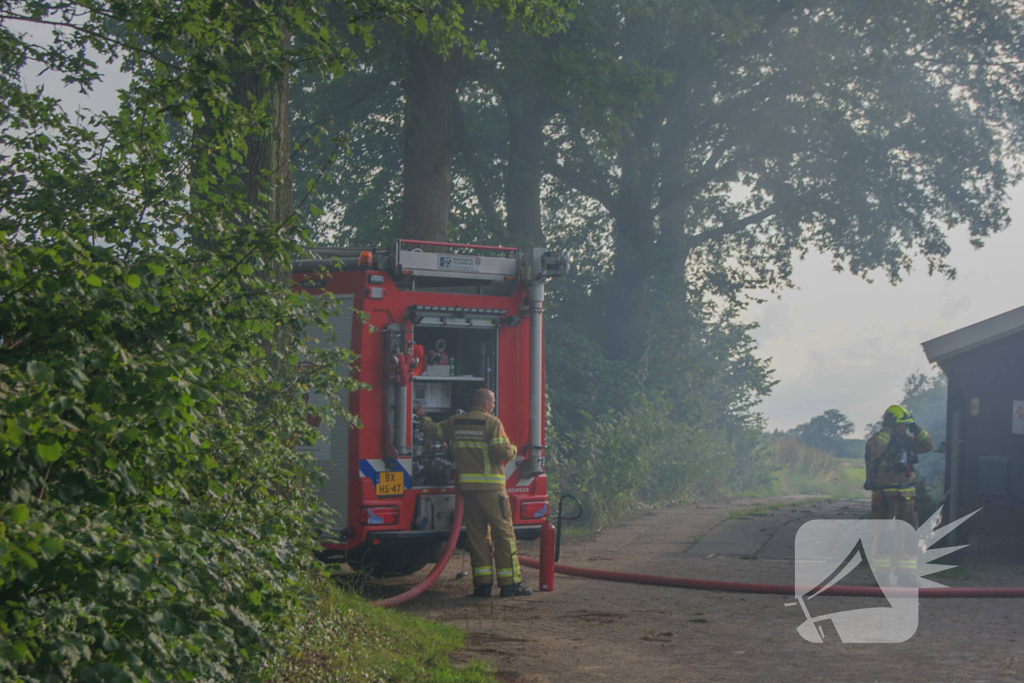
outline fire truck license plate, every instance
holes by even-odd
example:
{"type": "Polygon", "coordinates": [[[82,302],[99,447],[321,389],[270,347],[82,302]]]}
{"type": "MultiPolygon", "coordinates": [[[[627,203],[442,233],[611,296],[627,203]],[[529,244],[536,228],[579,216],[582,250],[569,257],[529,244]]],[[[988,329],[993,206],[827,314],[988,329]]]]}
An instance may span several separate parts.
{"type": "Polygon", "coordinates": [[[400,471],[382,471],[379,476],[379,480],[376,486],[376,493],[378,497],[396,496],[400,496],[404,495],[404,473],[400,471]]]}

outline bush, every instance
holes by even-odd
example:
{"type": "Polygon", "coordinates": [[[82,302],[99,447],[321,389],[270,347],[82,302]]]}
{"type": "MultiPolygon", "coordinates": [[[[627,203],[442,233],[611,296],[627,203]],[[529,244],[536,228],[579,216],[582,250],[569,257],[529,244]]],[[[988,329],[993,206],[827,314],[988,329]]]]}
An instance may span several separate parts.
{"type": "Polygon", "coordinates": [[[261,103],[233,104],[224,27],[211,8],[252,24],[246,44],[270,71],[282,72],[281,15],[246,15],[241,5],[191,6],[138,2],[68,19],[57,4],[32,6],[24,11],[67,25],[42,48],[0,24],[3,59],[0,69],[0,148],[5,156],[0,172],[0,554],[0,679],[20,681],[97,681],[229,680],[258,671],[262,658],[290,644],[291,626],[303,608],[298,582],[310,569],[320,504],[313,495],[316,470],[294,447],[313,434],[301,396],[312,387],[328,393],[342,385],[329,370],[350,357],[302,349],[302,331],[325,314],[312,299],[295,294],[274,273],[286,273],[303,235],[294,221],[274,222],[245,199],[241,163],[248,145],[268,132],[261,103]],[[71,118],[53,98],[22,90],[19,69],[34,59],[88,89],[97,74],[87,55],[98,52],[104,58],[119,56],[136,77],[118,113],[71,118]],[[313,370],[301,378],[294,370],[301,359],[313,370]],[[190,161],[210,153],[211,169],[190,161]],[[213,111],[204,130],[189,126],[213,111]]]}
{"type": "Polygon", "coordinates": [[[794,439],[788,438],[777,442],[774,447],[776,461],[781,467],[824,484],[834,484],[842,478],[841,464],[835,457],[828,453],[804,446],[794,439]]]}
{"type": "Polygon", "coordinates": [[[732,491],[735,495],[760,497],[781,495],[812,494],[835,496],[863,496],[864,492],[862,487],[864,476],[862,461],[838,458],[829,452],[807,447],[794,437],[767,437],[764,441],[764,448],[769,452],[770,475],[753,486],[734,486],[732,491]]]}
{"type": "Polygon", "coordinates": [[[546,358],[549,396],[548,469],[553,501],[561,492],[576,495],[584,505],[584,522],[596,527],[614,520],[636,507],[720,494],[740,481],[744,487],[765,484],[771,477],[770,454],[761,436],[760,423],[729,404],[737,401],[717,378],[724,370],[710,372],[679,362],[686,370],[674,376],[646,376],[642,367],[608,360],[596,344],[559,324],[548,325],[546,358]]]}

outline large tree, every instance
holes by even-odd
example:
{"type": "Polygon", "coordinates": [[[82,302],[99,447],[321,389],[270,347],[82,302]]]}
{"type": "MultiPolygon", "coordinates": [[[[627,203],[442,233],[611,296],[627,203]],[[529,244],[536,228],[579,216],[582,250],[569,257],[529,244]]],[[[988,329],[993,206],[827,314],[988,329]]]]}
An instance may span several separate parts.
{"type": "Polygon", "coordinates": [[[822,414],[814,417],[806,423],[797,426],[793,431],[798,439],[808,446],[824,450],[836,450],[841,444],[843,438],[854,432],[854,425],[842,412],[836,409],[828,409],[822,414]]]}
{"type": "MultiPolygon", "coordinates": [[[[815,248],[834,256],[836,267],[866,277],[877,271],[894,282],[920,258],[929,270],[950,276],[948,230],[963,228],[975,245],[1006,226],[1005,190],[1016,177],[1014,157],[1020,147],[1021,15],[1015,4],[994,1],[902,0],[895,2],[733,0],[709,6],[702,2],[624,3],[581,7],[566,32],[546,37],[506,31],[483,12],[469,24],[488,41],[488,50],[460,62],[459,107],[437,107],[445,133],[453,126],[450,220],[460,219],[454,230],[533,243],[564,226],[538,225],[540,197],[569,191],[582,199],[591,224],[603,224],[611,241],[606,282],[594,302],[606,311],[630,311],[632,319],[606,340],[607,350],[616,358],[637,358],[650,328],[650,307],[662,296],[696,303],[707,293],[738,301],[747,289],[787,286],[793,258],[815,248]]],[[[406,35],[400,35],[386,70],[376,61],[365,77],[379,86],[368,96],[362,84],[332,95],[318,93],[318,101],[358,105],[340,127],[352,123],[360,153],[337,176],[348,226],[383,216],[391,226],[399,223],[395,202],[402,193],[402,140],[394,97],[409,71],[406,35]]]]}
{"type": "Polygon", "coordinates": [[[630,305],[629,325],[610,325],[605,347],[616,358],[637,358],[650,329],[652,295],[659,293],[697,305],[708,293],[734,299],[747,289],[788,285],[793,258],[814,248],[833,255],[835,266],[865,277],[878,270],[895,282],[921,257],[930,271],[949,275],[947,231],[961,227],[975,245],[1006,226],[1005,190],[1016,177],[1015,157],[1021,144],[1022,18],[1016,3],[948,0],[777,2],[734,0],[709,10],[698,3],[666,3],[663,12],[622,9],[619,39],[595,45],[664,75],[655,97],[629,125],[605,131],[567,112],[549,145],[547,171],[569,188],[598,202],[611,221],[614,244],[613,269],[602,304],[617,318],[630,305]]]}
{"type": "MultiPolygon", "coordinates": [[[[355,79],[328,85],[307,83],[296,114],[300,128],[320,128],[329,134],[342,136],[353,153],[330,173],[324,191],[330,211],[323,224],[327,239],[381,241],[382,233],[437,241],[466,231],[466,223],[476,223],[478,237],[490,238],[505,233],[501,183],[493,178],[493,155],[478,152],[480,85],[506,57],[504,41],[548,41],[542,36],[560,31],[570,17],[567,0],[533,0],[527,3],[481,0],[472,3],[440,2],[429,7],[421,20],[400,30],[381,30],[370,45],[354,40],[350,47],[363,63],[355,79]]],[[[515,194],[520,187],[539,197],[541,139],[535,139],[531,181],[508,184],[504,192],[515,194]]],[[[539,242],[539,203],[529,218],[509,217],[517,234],[528,229],[517,227],[533,221],[533,242],[539,242]]],[[[307,178],[320,166],[314,153],[300,162],[300,177],[307,178]]],[[[338,25],[349,21],[353,13],[341,8],[333,16],[338,25]]],[[[502,145],[508,136],[503,130],[497,144],[502,145]]],[[[535,117],[534,130],[546,120],[535,117]]]]}

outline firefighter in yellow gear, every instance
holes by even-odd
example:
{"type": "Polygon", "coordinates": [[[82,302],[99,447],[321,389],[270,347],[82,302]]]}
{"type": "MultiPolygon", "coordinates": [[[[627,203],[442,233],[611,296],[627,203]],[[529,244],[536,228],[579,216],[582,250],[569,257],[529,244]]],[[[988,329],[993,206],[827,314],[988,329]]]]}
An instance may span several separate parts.
{"type": "MultiPolygon", "coordinates": [[[[917,530],[919,524],[915,506],[916,490],[916,474],[914,470],[918,455],[932,451],[934,444],[932,437],[915,422],[911,414],[900,405],[891,405],[883,412],[882,429],[870,437],[865,447],[866,489],[872,490],[872,518],[880,520],[901,520],[917,530]]],[[[872,560],[877,572],[885,577],[894,569],[899,585],[916,585],[918,574],[918,558],[917,535],[906,532],[905,526],[892,524],[893,528],[876,536],[872,548],[872,560]]]]}
{"type": "Polygon", "coordinates": [[[414,407],[428,438],[451,442],[459,487],[464,500],[464,516],[473,572],[474,596],[489,598],[496,573],[501,597],[530,595],[529,589],[522,585],[521,571],[518,559],[510,505],[505,484],[504,462],[516,458],[516,448],[510,443],[500,419],[492,414],[495,406],[495,395],[485,387],[474,392],[471,410],[467,413],[452,416],[437,424],[430,419],[421,405],[414,407]]]}

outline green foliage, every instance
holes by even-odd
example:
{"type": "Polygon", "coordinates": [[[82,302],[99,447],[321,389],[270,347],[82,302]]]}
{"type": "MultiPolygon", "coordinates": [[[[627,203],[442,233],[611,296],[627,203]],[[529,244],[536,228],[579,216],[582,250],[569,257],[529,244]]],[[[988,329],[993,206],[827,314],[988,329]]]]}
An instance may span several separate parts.
{"type": "Polygon", "coordinates": [[[422,682],[427,683],[487,683],[493,680],[486,666],[476,660],[456,669],[447,656],[463,647],[464,633],[455,627],[420,619],[398,611],[374,607],[359,597],[336,587],[326,580],[319,579],[301,584],[306,596],[307,615],[296,625],[302,645],[296,652],[273,659],[263,673],[262,679],[271,683],[341,683],[349,681],[366,681],[372,683],[422,682]]]}
{"type": "Polygon", "coordinates": [[[299,63],[330,70],[340,68],[314,7],[301,1],[269,8],[217,1],[182,4],[147,1],[81,6],[63,3],[0,3],[0,32],[5,68],[0,71],[0,299],[0,642],[0,679],[19,681],[96,681],[231,680],[257,671],[265,657],[291,645],[291,627],[303,607],[297,585],[311,568],[320,505],[312,493],[318,472],[294,447],[314,434],[301,396],[312,388],[326,394],[357,386],[329,370],[353,360],[349,353],[306,350],[303,331],[331,313],[321,302],[295,293],[273,273],[286,273],[305,236],[297,217],[275,225],[245,200],[240,163],[249,142],[269,132],[264,102],[234,102],[229,74],[242,57],[258,78],[271,79],[299,63]],[[88,92],[100,70],[90,57],[116,60],[135,77],[118,111],[81,116],[64,112],[58,100],[22,88],[20,69],[50,68],[88,92]],[[52,37],[23,32],[17,21],[56,26],[52,37]],[[294,50],[281,38],[286,30],[309,38],[294,50]],[[295,372],[301,360],[310,372],[295,372]]]}
{"type": "Polygon", "coordinates": [[[760,497],[784,495],[822,495],[844,497],[863,496],[864,467],[862,461],[838,458],[827,452],[808,447],[791,437],[775,436],[765,438],[771,473],[766,481],[751,487],[734,487],[732,494],[747,497],[760,497]]]}
{"type": "MultiPolygon", "coordinates": [[[[947,379],[944,373],[938,372],[932,375],[921,373],[915,373],[907,377],[904,386],[904,396],[901,404],[910,411],[916,422],[924,427],[933,438],[936,448],[946,439],[947,409],[947,379]]],[[[919,461],[915,468],[918,478],[917,506],[920,520],[926,519],[945,498],[945,453],[933,452],[919,455],[919,461]]]]}
{"type": "Polygon", "coordinates": [[[796,435],[802,442],[811,447],[826,450],[829,444],[853,432],[854,427],[852,422],[840,411],[835,409],[828,409],[821,415],[813,417],[808,423],[801,424],[794,429],[796,435]]]}
{"type": "MultiPolygon", "coordinates": [[[[319,177],[326,158],[336,156],[336,147],[324,144],[325,139],[340,142],[343,150],[319,183],[318,194],[324,197],[324,213],[314,224],[320,242],[344,245],[384,245],[397,235],[403,192],[402,177],[406,103],[403,91],[410,73],[408,41],[420,41],[457,61],[456,69],[469,78],[496,67],[498,54],[495,43],[512,33],[534,39],[563,29],[572,18],[573,2],[564,0],[479,0],[470,3],[442,0],[409,6],[409,13],[394,12],[392,22],[378,22],[369,41],[355,31],[346,46],[359,63],[350,76],[327,83],[315,76],[299,80],[304,95],[295,102],[295,129],[309,132],[312,144],[304,147],[296,159],[299,184],[319,177]]],[[[453,183],[449,237],[456,241],[491,241],[501,229],[484,221],[464,166],[457,169],[462,178],[453,183]]],[[[459,144],[478,146],[481,130],[488,143],[504,144],[503,120],[477,115],[489,109],[470,103],[474,114],[467,123],[473,133],[455,131],[459,144]]],[[[327,9],[333,25],[340,27],[361,23],[364,7],[336,4],[327,9]]],[[[468,87],[467,99],[479,95],[475,87],[468,87]]],[[[488,92],[481,97],[485,103],[493,98],[488,92]]],[[[461,157],[452,160],[459,166],[461,157]]]]}
{"type": "Polygon", "coordinates": [[[720,320],[690,320],[686,328],[665,331],[664,337],[653,344],[645,366],[608,360],[601,349],[557,316],[546,328],[546,361],[550,407],[548,441],[549,468],[558,492],[572,493],[583,501],[588,524],[604,524],[638,505],[653,504],[721,493],[732,487],[749,488],[767,483],[771,475],[770,455],[761,438],[761,423],[748,412],[751,399],[764,393],[770,385],[766,371],[749,352],[747,327],[720,320]],[[660,372],[661,368],[673,368],[675,372],[660,372]]]}
{"type": "Polygon", "coordinates": [[[685,264],[690,279],[723,296],[734,296],[754,286],[777,287],[788,283],[793,255],[812,247],[834,255],[837,267],[865,276],[877,268],[895,283],[919,255],[932,271],[949,274],[947,228],[964,225],[973,243],[1006,227],[1005,191],[1014,176],[1013,158],[1022,141],[1018,97],[1024,76],[1019,59],[1024,22],[1012,4],[997,2],[964,3],[959,0],[904,0],[886,3],[850,1],[786,4],[756,0],[618,4],[619,16],[578,41],[582,49],[616,52],[621,61],[659,75],[634,119],[609,130],[568,107],[551,132],[551,151],[558,161],[547,168],[561,183],[597,201],[621,226],[616,247],[667,270],[685,264]]]}
{"type": "Polygon", "coordinates": [[[814,417],[808,422],[797,426],[789,433],[807,447],[828,452],[839,458],[863,458],[865,443],[860,440],[843,438],[854,432],[854,425],[841,411],[834,409],[828,409],[823,414],[814,417]]]}
{"type": "Polygon", "coordinates": [[[901,404],[913,415],[915,422],[923,426],[934,438],[936,446],[945,439],[947,412],[947,380],[944,373],[938,372],[932,375],[921,373],[914,373],[907,377],[904,384],[904,394],[901,404]]]}
{"type": "Polygon", "coordinates": [[[841,478],[842,462],[820,450],[804,446],[791,438],[775,442],[773,449],[775,460],[780,466],[793,473],[799,473],[809,478],[825,484],[832,484],[838,482],[841,478]]]}
{"type": "Polygon", "coordinates": [[[865,440],[855,439],[842,439],[836,442],[833,442],[831,452],[838,458],[863,459],[864,451],[866,444],[865,440]]]}

